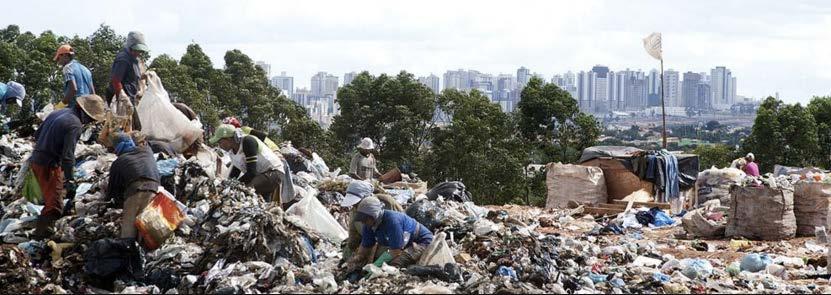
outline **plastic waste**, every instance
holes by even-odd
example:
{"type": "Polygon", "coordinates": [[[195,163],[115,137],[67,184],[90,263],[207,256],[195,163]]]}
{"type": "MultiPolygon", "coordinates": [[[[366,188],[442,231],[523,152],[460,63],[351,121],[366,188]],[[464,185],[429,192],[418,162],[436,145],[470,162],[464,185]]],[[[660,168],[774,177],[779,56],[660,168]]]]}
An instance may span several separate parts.
{"type": "Polygon", "coordinates": [[[738,276],[741,271],[740,263],[736,262],[732,262],[726,269],[726,272],[730,275],[736,277],[734,276],[738,276]]]}
{"type": "Polygon", "coordinates": [[[636,257],[632,264],[635,266],[653,267],[657,267],[661,265],[662,261],[658,259],[643,256],[640,256],[636,257]]]}
{"type": "Polygon", "coordinates": [[[509,277],[516,282],[517,278],[518,280],[516,271],[511,267],[504,266],[500,266],[497,270],[496,273],[497,275],[505,277],[509,277]]]}
{"type": "Polygon", "coordinates": [[[322,204],[316,197],[307,195],[299,201],[291,206],[285,213],[299,217],[305,224],[307,230],[318,232],[334,243],[339,244],[348,237],[348,233],[322,204]]]}
{"type": "Polygon", "coordinates": [[[702,259],[685,259],[681,261],[682,270],[682,274],[687,277],[691,279],[698,279],[703,280],[711,276],[713,272],[713,268],[709,261],[702,259]]]}
{"type": "Polygon", "coordinates": [[[179,163],[178,159],[174,158],[169,159],[157,161],[157,167],[161,176],[169,176],[173,175],[176,168],[178,167],[179,163]]]}
{"type": "Polygon", "coordinates": [[[136,218],[135,225],[142,240],[143,245],[150,250],[156,249],[166,240],[171,236],[185,218],[184,210],[186,210],[185,206],[177,201],[172,195],[160,187],[158,192],[140,214],[136,218]]]}
{"type": "Polygon", "coordinates": [[[822,244],[827,244],[828,242],[828,234],[825,227],[824,226],[820,226],[815,228],[815,234],[817,241],[817,243],[822,244]]]}
{"type": "Polygon", "coordinates": [[[451,250],[446,241],[446,233],[442,232],[435,235],[431,243],[423,252],[418,262],[418,265],[425,266],[435,265],[440,266],[448,264],[456,264],[451,250]]]}
{"type": "Polygon", "coordinates": [[[764,271],[768,264],[772,264],[772,260],[768,256],[767,254],[763,254],[751,253],[743,257],[740,264],[740,268],[742,271],[755,272],[764,271]]]}
{"type": "Polygon", "coordinates": [[[671,277],[667,275],[660,272],[654,272],[652,276],[653,280],[654,280],[657,282],[666,283],[670,282],[671,278],[671,277]]]}
{"type": "Polygon", "coordinates": [[[489,220],[485,219],[480,219],[474,223],[474,234],[478,236],[484,236],[497,231],[502,227],[498,225],[489,220]]]}
{"type": "Polygon", "coordinates": [[[733,251],[737,251],[746,250],[752,247],[752,242],[747,240],[731,240],[729,244],[729,248],[733,251]]]}
{"type": "Polygon", "coordinates": [[[599,274],[595,273],[591,273],[590,272],[589,277],[595,285],[596,284],[604,282],[606,282],[607,279],[607,275],[599,274]]]}
{"type": "Polygon", "coordinates": [[[146,72],[148,82],[148,86],[141,100],[136,108],[141,124],[142,130],[148,137],[168,141],[180,152],[186,149],[203,135],[202,124],[197,120],[191,121],[172,104],[168,93],[164,88],[161,81],[156,73],[152,71],[146,72]]]}

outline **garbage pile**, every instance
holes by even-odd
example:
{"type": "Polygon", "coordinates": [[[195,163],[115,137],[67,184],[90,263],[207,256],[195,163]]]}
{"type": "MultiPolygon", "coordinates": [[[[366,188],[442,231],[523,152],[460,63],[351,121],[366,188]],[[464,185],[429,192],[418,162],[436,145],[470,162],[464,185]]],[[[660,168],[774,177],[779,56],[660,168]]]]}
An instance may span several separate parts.
{"type": "MultiPolygon", "coordinates": [[[[435,184],[431,188],[414,178],[390,184],[375,183],[375,192],[389,194],[403,207],[406,213],[430,229],[437,237],[421,264],[399,269],[383,263],[366,265],[359,281],[345,279],[338,264],[343,256],[340,243],[349,224],[350,208],[341,205],[350,179],[330,169],[316,154],[304,164],[313,171],[292,174],[296,204],[284,211],[279,204],[268,203],[241,183],[215,176],[216,167],[211,156],[164,162],[174,197],[186,207],[184,219],[171,236],[155,250],[141,250],[139,256],[121,255],[131,248],[142,248],[133,241],[118,240],[121,221],[121,207],[104,197],[109,168],[115,157],[101,145],[78,145],[78,184],[73,213],[58,220],[51,240],[32,240],[35,219],[41,208],[21,197],[16,186],[21,164],[33,145],[27,140],[2,136],[0,155],[0,281],[7,292],[101,293],[106,292],[167,294],[180,293],[396,293],[400,294],[451,293],[690,293],[708,292],[831,293],[827,283],[826,237],[822,240],[812,237],[781,241],[751,241],[742,239],[702,240],[723,237],[730,212],[716,201],[685,215],[672,215],[660,209],[635,206],[614,217],[585,215],[582,206],[565,209],[546,209],[512,205],[480,207],[461,181],[435,184]],[[717,228],[712,234],[691,236],[687,218],[693,212],[705,222],[713,222],[717,228]]],[[[296,153],[284,145],[284,153],[296,153]]]]}

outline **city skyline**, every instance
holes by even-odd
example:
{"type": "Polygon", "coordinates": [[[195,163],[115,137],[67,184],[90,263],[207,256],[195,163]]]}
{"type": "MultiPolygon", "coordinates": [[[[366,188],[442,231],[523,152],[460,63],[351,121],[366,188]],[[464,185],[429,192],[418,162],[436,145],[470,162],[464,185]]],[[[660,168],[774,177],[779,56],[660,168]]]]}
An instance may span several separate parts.
{"type": "Polygon", "coordinates": [[[476,13],[457,13],[471,10],[471,1],[424,1],[415,6],[383,1],[306,1],[287,3],[259,0],[236,2],[214,1],[123,1],[116,7],[105,1],[88,1],[83,5],[63,5],[53,0],[15,4],[15,12],[4,16],[2,25],[16,24],[35,35],[49,29],[57,34],[87,36],[104,23],[123,36],[134,29],[145,33],[153,57],[166,54],[178,59],[192,42],[200,44],[215,66],[222,67],[226,50],[239,49],[254,59],[272,64],[272,74],[282,71],[290,73],[301,87],[322,68],[341,77],[345,73],[365,69],[375,74],[395,74],[404,69],[417,75],[441,74],[448,69],[470,68],[489,73],[515,73],[516,66],[522,65],[548,75],[573,69],[584,69],[598,63],[617,69],[658,68],[658,62],[644,52],[641,39],[653,32],[662,32],[666,68],[706,71],[702,65],[724,65],[741,76],[741,94],[753,97],[762,97],[779,93],[784,101],[806,103],[814,95],[831,95],[831,56],[825,53],[831,44],[831,6],[823,1],[757,1],[752,5],[737,1],[707,1],[685,2],[644,1],[636,3],[613,1],[529,1],[508,5],[495,1],[478,1],[475,7],[500,7],[496,9],[475,9],[476,13]],[[69,18],[65,15],[84,15],[89,17],[69,18]],[[153,7],[153,13],[143,13],[148,7],[153,7]],[[62,7],[58,10],[49,10],[42,7],[62,7]]]}

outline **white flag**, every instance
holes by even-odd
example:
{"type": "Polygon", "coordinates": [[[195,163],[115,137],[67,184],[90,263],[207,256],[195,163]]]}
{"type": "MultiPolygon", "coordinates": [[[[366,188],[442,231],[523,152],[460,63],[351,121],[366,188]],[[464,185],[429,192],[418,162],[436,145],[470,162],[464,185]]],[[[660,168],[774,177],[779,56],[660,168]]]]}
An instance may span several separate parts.
{"type": "Polygon", "coordinates": [[[662,61],[662,40],[661,33],[653,33],[643,39],[644,47],[648,54],[657,59],[662,61]]]}

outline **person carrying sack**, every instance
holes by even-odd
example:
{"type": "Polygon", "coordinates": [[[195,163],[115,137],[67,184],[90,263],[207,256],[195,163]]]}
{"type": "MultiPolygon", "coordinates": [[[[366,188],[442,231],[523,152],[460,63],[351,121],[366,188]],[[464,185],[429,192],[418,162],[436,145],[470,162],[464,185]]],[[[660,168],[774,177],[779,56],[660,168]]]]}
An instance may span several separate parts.
{"type": "MultiPolygon", "coordinates": [[[[123,90],[128,97],[133,106],[137,105],[141,97],[140,92],[140,81],[143,75],[141,55],[149,51],[149,47],[146,45],[144,36],[141,32],[133,31],[128,34],[124,49],[117,54],[114,60],[111,71],[111,80],[106,95],[108,105],[112,102],[113,98],[117,98],[123,90]]],[[[132,124],[134,130],[141,130],[141,124],[139,120],[137,112],[134,111],[132,115],[132,124]]]]}
{"type": "Polygon", "coordinates": [[[84,125],[103,120],[105,111],[103,100],[97,94],[78,97],[76,107],[59,110],[51,113],[38,128],[34,135],[37,141],[30,160],[31,170],[37,179],[38,184],[43,195],[44,207],[37,218],[35,236],[37,238],[46,238],[51,235],[49,232],[53,226],[55,221],[72,206],[72,200],[75,195],[76,185],[74,179],[75,155],[75,149],[84,125]],[[64,194],[70,199],[66,208],[61,208],[64,194]]]}

